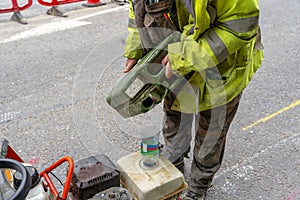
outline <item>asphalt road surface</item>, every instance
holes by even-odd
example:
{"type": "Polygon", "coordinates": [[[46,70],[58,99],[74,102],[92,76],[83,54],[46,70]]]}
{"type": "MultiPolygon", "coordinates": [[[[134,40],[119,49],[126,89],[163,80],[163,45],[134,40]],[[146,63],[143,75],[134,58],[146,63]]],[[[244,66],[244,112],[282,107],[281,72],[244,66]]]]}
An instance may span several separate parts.
{"type": "MultiPolygon", "coordinates": [[[[85,8],[78,4],[71,7],[67,5],[60,6],[69,16],[65,18],[44,15],[45,9],[39,9],[38,5],[22,12],[29,24],[23,25],[10,21],[10,14],[0,14],[0,136],[9,140],[10,144],[25,161],[33,163],[40,171],[65,155],[71,156],[74,160],[103,153],[110,157],[113,162],[139,148],[140,134],[147,132],[155,132],[161,129],[161,107],[159,106],[148,114],[125,120],[110,108],[105,100],[106,95],[123,75],[122,71],[125,60],[122,55],[123,46],[127,35],[128,5],[120,6],[113,4],[92,8],[85,8]]],[[[260,20],[265,51],[265,60],[248,87],[244,92],[240,106],[229,133],[223,165],[217,174],[209,191],[207,200],[300,200],[300,121],[299,46],[300,2],[295,0],[260,0],[261,12],[260,20]]],[[[63,169],[56,173],[63,173],[63,169]]]]}

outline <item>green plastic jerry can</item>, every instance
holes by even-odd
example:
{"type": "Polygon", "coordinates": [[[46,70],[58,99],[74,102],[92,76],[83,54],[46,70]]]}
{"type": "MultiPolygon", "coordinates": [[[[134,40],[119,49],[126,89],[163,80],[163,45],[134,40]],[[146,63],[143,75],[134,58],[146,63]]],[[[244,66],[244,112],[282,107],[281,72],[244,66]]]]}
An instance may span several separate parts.
{"type": "Polygon", "coordinates": [[[178,31],[171,34],[148,53],[138,62],[136,66],[123,76],[119,82],[114,87],[108,95],[106,99],[109,105],[117,111],[121,115],[126,118],[147,112],[160,103],[170,91],[174,92],[178,90],[186,81],[185,77],[181,77],[173,75],[170,79],[165,78],[165,68],[160,62],[167,53],[168,44],[180,41],[181,34],[178,31]]]}

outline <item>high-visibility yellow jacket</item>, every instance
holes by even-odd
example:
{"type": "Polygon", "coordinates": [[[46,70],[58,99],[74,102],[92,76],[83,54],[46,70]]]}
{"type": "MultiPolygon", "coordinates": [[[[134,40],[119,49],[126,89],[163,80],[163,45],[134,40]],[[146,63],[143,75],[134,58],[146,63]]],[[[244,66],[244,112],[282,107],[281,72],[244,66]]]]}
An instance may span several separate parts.
{"type": "MultiPolygon", "coordinates": [[[[187,74],[192,71],[196,72],[189,81],[193,87],[186,85],[179,94],[173,104],[172,109],[188,113],[205,110],[225,104],[232,100],[243,91],[260,66],[263,59],[263,54],[258,23],[259,21],[259,6],[257,0],[175,0],[177,9],[178,21],[179,27],[183,34],[180,42],[169,44],[168,49],[169,58],[172,70],[182,75],[187,74]],[[187,1],[192,4],[188,9],[182,2],[187,1]],[[199,89],[198,97],[195,99],[195,87],[199,89]]],[[[125,46],[124,56],[128,58],[140,59],[143,54],[135,21],[134,10],[131,2],[129,13],[129,34],[125,46]]]]}

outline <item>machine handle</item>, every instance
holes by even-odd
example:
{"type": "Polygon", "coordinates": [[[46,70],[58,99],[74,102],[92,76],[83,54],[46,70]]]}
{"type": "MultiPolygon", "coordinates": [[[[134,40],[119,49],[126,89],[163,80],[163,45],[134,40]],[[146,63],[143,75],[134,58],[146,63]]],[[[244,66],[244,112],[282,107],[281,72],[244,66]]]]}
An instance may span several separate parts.
{"type": "Polygon", "coordinates": [[[69,187],[70,189],[70,184],[72,179],[72,175],[74,170],[74,162],[72,158],[67,156],[63,157],[40,173],[41,177],[43,177],[46,181],[51,191],[55,196],[58,200],[66,200],[68,195],[69,187]],[[68,172],[64,186],[63,192],[61,198],[56,188],[48,174],[49,173],[53,170],[65,162],[68,162],[69,164],[68,172]]]}

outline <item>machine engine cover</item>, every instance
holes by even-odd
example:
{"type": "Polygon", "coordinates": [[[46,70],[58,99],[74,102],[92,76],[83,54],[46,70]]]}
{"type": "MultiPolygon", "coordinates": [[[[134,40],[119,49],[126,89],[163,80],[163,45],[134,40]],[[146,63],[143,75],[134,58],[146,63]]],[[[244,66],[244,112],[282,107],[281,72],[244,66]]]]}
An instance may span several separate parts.
{"type": "Polygon", "coordinates": [[[86,158],[80,160],[75,163],[74,172],[72,177],[71,186],[70,190],[75,199],[80,200],[84,200],[92,198],[96,194],[109,188],[114,187],[120,187],[120,174],[116,167],[108,157],[102,154],[101,155],[93,156],[86,158]]]}

